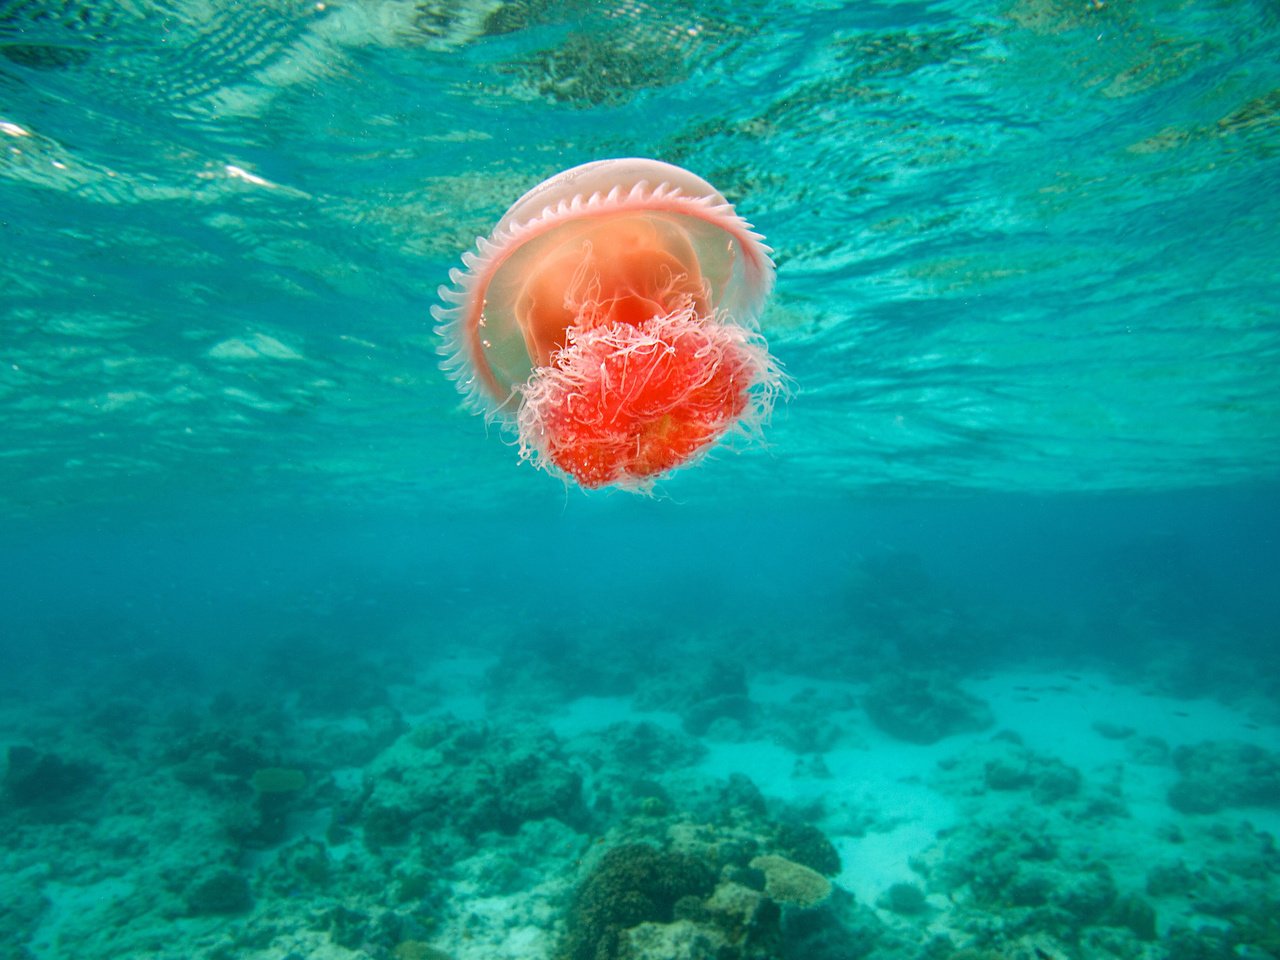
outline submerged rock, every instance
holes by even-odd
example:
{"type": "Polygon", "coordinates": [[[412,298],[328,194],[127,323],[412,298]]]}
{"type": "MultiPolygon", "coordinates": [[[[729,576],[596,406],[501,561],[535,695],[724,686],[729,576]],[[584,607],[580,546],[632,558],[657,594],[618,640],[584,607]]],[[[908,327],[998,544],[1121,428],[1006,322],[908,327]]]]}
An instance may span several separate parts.
{"type": "Polygon", "coordinates": [[[706,747],[699,741],[648,722],[614,724],[598,735],[601,743],[596,752],[633,772],[659,774],[697,762],[706,754],[706,747]]]}
{"type": "Polygon", "coordinates": [[[1106,919],[1109,924],[1127,928],[1140,940],[1148,942],[1156,939],[1157,931],[1157,916],[1154,907],[1139,895],[1130,893],[1122,896],[1115,900],[1106,919]]]}
{"type": "Polygon", "coordinates": [[[1110,870],[1105,864],[1091,863],[1081,870],[1071,870],[1061,882],[1051,898],[1054,904],[1064,910],[1082,924],[1091,924],[1097,922],[1117,898],[1117,888],[1110,870]]]}
{"type": "Polygon", "coordinates": [[[923,912],[927,905],[926,897],[923,891],[913,883],[898,882],[890,886],[880,898],[876,904],[882,908],[901,915],[915,915],[923,912]]]}
{"type": "Polygon", "coordinates": [[[1280,755],[1251,744],[1235,741],[1207,741],[1175,750],[1173,760],[1182,778],[1169,789],[1168,803],[1181,813],[1212,813],[1228,807],[1245,806],[1280,807],[1280,755]]]}
{"type": "MultiPolygon", "coordinates": [[[[732,720],[744,726],[753,718],[756,708],[752,701],[745,695],[727,695],[700,700],[688,706],[683,715],[683,726],[685,731],[693,735],[705,735],[717,721],[732,720]]],[[[720,725],[719,729],[725,729],[725,725],[720,725]]]]}
{"type": "Polygon", "coordinates": [[[1146,890],[1152,896],[1188,895],[1203,883],[1202,878],[1187,867],[1181,860],[1172,863],[1156,864],[1147,871],[1146,890]]]}
{"type": "Polygon", "coordinates": [[[452,960],[449,954],[437,949],[422,941],[414,940],[405,940],[398,944],[392,951],[392,956],[397,960],[452,960]]]}
{"type": "Polygon", "coordinates": [[[839,874],[842,867],[839,855],[833,844],[821,830],[809,824],[797,823],[785,823],[779,826],[773,840],[775,848],[789,859],[812,869],[828,877],[839,874]]]}
{"type": "Polygon", "coordinates": [[[28,746],[10,746],[8,750],[8,766],[4,781],[4,793],[14,805],[34,810],[38,808],[48,815],[66,814],[70,805],[82,799],[96,778],[96,770],[88,764],[65,760],[53,754],[40,752],[28,746]]]}
{"type": "Polygon", "coordinates": [[[864,705],[869,716],[876,726],[895,738],[916,744],[930,744],[954,734],[984,729],[994,722],[993,714],[984,702],[962,690],[954,681],[939,675],[893,674],[881,679],[868,691],[864,705]]]}
{"type": "Polygon", "coordinates": [[[241,874],[229,869],[219,869],[201,878],[191,885],[185,896],[188,913],[193,916],[236,914],[250,910],[253,902],[248,880],[241,874]]]}

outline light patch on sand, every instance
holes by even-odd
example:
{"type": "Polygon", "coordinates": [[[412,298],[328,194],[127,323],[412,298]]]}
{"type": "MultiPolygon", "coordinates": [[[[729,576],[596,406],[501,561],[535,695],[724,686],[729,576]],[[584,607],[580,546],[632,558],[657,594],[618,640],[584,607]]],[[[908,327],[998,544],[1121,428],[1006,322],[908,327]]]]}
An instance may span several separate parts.
{"type": "Polygon", "coordinates": [[[548,955],[551,945],[552,915],[548,908],[526,894],[514,894],[509,896],[485,897],[467,900],[463,925],[466,932],[449,943],[449,952],[459,960],[521,960],[548,955]]]}
{"type": "Polygon", "coordinates": [[[833,841],[840,855],[843,870],[835,879],[836,883],[850,892],[862,903],[874,905],[878,897],[895,883],[920,883],[920,877],[909,867],[909,857],[929,846],[935,839],[936,831],[933,825],[925,822],[906,823],[888,833],[872,833],[862,837],[837,837],[833,841]]]}
{"type": "MultiPolygon", "coordinates": [[[[738,772],[749,777],[766,797],[797,803],[821,799],[828,816],[820,825],[839,850],[844,870],[835,881],[871,906],[892,883],[920,881],[908,861],[934,844],[940,831],[955,826],[961,815],[956,799],[929,785],[942,760],[956,757],[1004,729],[1016,733],[1030,749],[1082,770],[1088,790],[1119,776],[1132,819],[1121,820],[1099,842],[1107,848],[1119,878],[1140,888],[1147,861],[1142,848],[1147,834],[1132,830],[1132,823],[1180,822],[1182,816],[1167,804],[1167,790],[1178,778],[1174,767],[1135,763],[1125,739],[1106,739],[1093,725],[1099,722],[1134,728],[1134,737],[1159,736],[1173,748],[1202,741],[1238,739],[1274,750],[1276,729],[1254,726],[1245,715],[1213,700],[1190,701],[1155,695],[1094,675],[1040,671],[1001,672],[962,686],[990,704],[997,722],[987,730],[951,736],[929,746],[899,742],[873,727],[859,709],[832,714],[833,721],[855,733],[860,746],[835,748],[822,755],[831,778],[797,775],[797,754],[766,740],[737,743],[706,742],[709,752],[698,768],[701,773],[722,778],[738,772]]],[[[826,696],[860,688],[770,674],[752,682],[751,697],[758,704],[789,704],[811,691],[826,696]]],[[[1021,793],[988,792],[982,796],[983,810],[996,814],[1002,807],[1021,809],[1027,800],[1021,793]]],[[[1280,810],[1250,809],[1246,816],[1259,828],[1280,836],[1280,810]]]]}
{"type": "Polygon", "coordinates": [[[820,825],[838,848],[844,870],[835,880],[860,900],[870,904],[893,883],[916,879],[907,862],[934,842],[939,831],[953,825],[958,815],[953,802],[921,781],[936,768],[937,759],[956,750],[963,739],[958,737],[930,747],[901,744],[880,735],[869,749],[837,749],[823,755],[830,777],[794,776],[796,754],[777,745],[761,741],[738,744],[710,744],[710,753],[700,766],[700,772],[725,778],[734,772],[747,775],[766,796],[796,803],[821,800],[828,816],[820,825]]]}
{"type": "Polygon", "coordinates": [[[393,685],[389,691],[394,705],[410,725],[419,725],[445,713],[463,721],[480,721],[486,719],[488,710],[484,691],[488,674],[498,661],[497,656],[460,654],[443,657],[431,663],[429,668],[402,684],[393,685]]]}
{"type": "Polygon", "coordinates": [[[707,742],[708,753],[697,768],[700,774],[723,779],[736,773],[748,776],[766,795],[789,800],[802,799],[811,793],[812,784],[806,780],[792,778],[796,757],[793,752],[779,745],[765,741],[750,741],[739,743],[707,742]]]}
{"type": "MultiPolygon", "coordinates": [[[[1125,803],[1136,823],[1154,823],[1180,820],[1183,816],[1167,804],[1167,790],[1179,779],[1175,767],[1139,764],[1131,757],[1129,743],[1137,737],[1159,737],[1171,750],[1205,741],[1238,740],[1274,751],[1280,738],[1275,726],[1255,724],[1245,714],[1217,701],[1176,699],[1115,682],[1097,673],[1027,671],[1003,672],[966,686],[990,704],[1000,729],[1014,730],[1032,751],[1056,757],[1079,769],[1088,782],[1101,783],[1114,774],[1122,777],[1125,803]],[[1132,738],[1108,739],[1095,729],[1096,722],[1134,729],[1132,738]]],[[[1260,808],[1233,808],[1232,812],[1248,819],[1258,828],[1280,837],[1280,810],[1260,808]]],[[[1122,827],[1115,837],[1116,847],[1132,847],[1133,834],[1122,827]]]]}
{"type": "Polygon", "coordinates": [[[1100,765],[1127,760],[1128,754],[1123,740],[1106,740],[1092,726],[1101,722],[1134,728],[1135,736],[1159,736],[1173,748],[1208,740],[1239,740],[1274,750],[1276,731],[1252,725],[1246,716],[1224,704],[1208,699],[1186,700],[1150,693],[1114,682],[1099,674],[1030,671],[1001,673],[965,686],[988,703],[996,715],[998,726],[1016,730],[1030,749],[1055,755],[1085,772],[1100,765]]]}

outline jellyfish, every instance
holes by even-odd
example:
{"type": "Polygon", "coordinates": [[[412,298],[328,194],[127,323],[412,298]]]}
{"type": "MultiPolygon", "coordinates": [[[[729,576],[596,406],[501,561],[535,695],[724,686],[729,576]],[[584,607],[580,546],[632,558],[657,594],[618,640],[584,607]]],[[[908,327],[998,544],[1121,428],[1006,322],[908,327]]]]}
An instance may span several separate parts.
{"type": "Polygon", "coordinates": [[[442,341],[443,366],[475,409],[515,427],[520,457],[589,488],[612,486],[644,491],[666,472],[698,460],[726,436],[756,436],[782,387],[782,376],[756,326],[776,270],[762,238],[707,181],[680,167],[652,159],[624,158],[595,161],[563,171],[530,190],[508,210],[491,233],[461,258],[466,270],[453,269],[433,311],[442,341]]]}

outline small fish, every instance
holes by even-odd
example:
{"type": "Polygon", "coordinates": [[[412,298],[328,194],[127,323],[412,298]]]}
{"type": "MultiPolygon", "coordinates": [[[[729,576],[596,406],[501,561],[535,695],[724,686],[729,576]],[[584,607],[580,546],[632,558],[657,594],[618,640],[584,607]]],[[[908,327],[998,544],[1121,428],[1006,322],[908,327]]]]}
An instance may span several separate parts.
{"type": "Polygon", "coordinates": [[[1180,717],[1189,718],[1190,714],[1184,711],[1173,711],[1174,715],[1180,717]]]}

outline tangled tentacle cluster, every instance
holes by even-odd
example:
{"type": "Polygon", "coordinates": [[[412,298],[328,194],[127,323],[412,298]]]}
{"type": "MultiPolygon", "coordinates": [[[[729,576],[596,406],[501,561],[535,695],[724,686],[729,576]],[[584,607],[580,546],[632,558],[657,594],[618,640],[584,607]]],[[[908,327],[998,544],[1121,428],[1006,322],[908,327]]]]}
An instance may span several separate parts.
{"type": "Polygon", "coordinates": [[[612,484],[645,489],[657,475],[693,460],[734,429],[749,433],[767,417],[780,385],[780,374],[759,337],[736,325],[700,318],[691,306],[637,323],[614,322],[572,332],[566,345],[525,384],[518,419],[521,455],[542,466],[558,468],[589,489],[612,484]]]}

